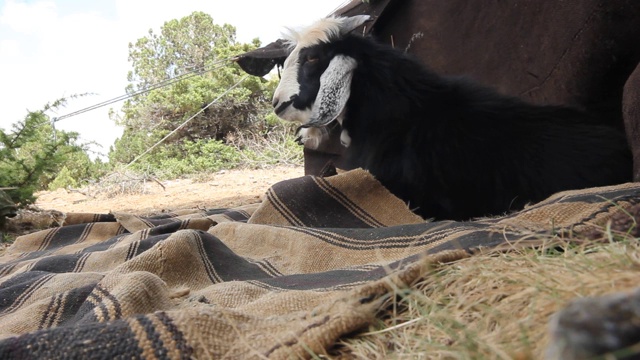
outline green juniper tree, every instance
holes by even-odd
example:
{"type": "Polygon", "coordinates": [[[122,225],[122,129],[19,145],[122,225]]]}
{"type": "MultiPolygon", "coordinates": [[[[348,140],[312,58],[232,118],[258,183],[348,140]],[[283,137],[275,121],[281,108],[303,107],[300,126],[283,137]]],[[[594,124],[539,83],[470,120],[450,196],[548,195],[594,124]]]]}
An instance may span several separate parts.
{"type": "MultiPolygon", "coordinates": [[[[239,43],[236,39],[236,28],[228,24],[216,25],[211,16],[202,12],[195,12],[182,18],[165,22],[159,33],[149,30],[148,35],[129,44],[129,59],[133,69],[129,72],[127,92],[131,94],[152,89],[125,101],[120,116],[112,115],[117,124],[124,127],[124,132],[111,149],[109,159],[112,164],[127,164],[225,92],[246,75],[231,59],[237,55],[257,48],[260,44],[257,38],[249,44],[239,43]]],[[[259,77],[249,77],[219,101],[209,107],[166,140],[163,144],[133,166],[139,170],[162,167],[170,155],[172,165],[176,160],[189,162],[195,156],[219,156],[223,158],[236,159],[224,146],[230,133],[242,129],[270,125],[263,119],[270,110],[269,101],[275,84],[259,77]],[[216,142],[220,145],[205,146],[208,142],[216,142]],[[192,144],[200,144],[196,149],[192,144]],[[209,152],[218,148],[214,154],[209,152]]],[[[178,167],[187,167],[177,173],[188,172],[191,166],[193,171],[202,166],[184,163],[178,167]]]]}
{"type": "Polygon", "coordinates": [[[0,188],[11,188],[5,192],[13,201],[21,207],[35,202],[34,192],[45,188],[55,178],[57,173],[66,162],[76,153],[81,153],[85,150],[85,146],[78,143],[78,133],[54,129],[46,111],[61,107],[66,103],[67,99],[61,99],[46,105],[43,110],[35,111],[30,111],[24,119],[13,124],[11,129],[7,131],[0,129],[0,188]]]}

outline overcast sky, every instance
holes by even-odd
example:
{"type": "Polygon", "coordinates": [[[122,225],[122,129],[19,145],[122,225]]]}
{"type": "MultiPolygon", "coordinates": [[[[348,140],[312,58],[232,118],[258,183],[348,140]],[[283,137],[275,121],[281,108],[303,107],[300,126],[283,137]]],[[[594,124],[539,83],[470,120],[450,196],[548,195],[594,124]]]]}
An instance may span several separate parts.
{"type": "MultiPolygon", "coordinates": [[[[53,116],[60,116],[124,94],[126,84],[126,74],[131,69],[127,59],[128,44],[146,35],[151,27],[157,31],[165,21],[181,18],[195,11],[202,11],[211,15],[217,24],[229,23],[237,28],[237,39],[244,43],[258,36],[264,45],[279,38],[284,28],[303,26],[330,13],[346,1],[336,0],[303,1],[299,0],[173,0],[0,0],[0,63],[3,75],[0,81],[0,97],[2,105],[0,116],[0,128],[8,130],[12,124],[24,118],[28,110],[39,110],[46,103],[71,94],[88,93],[96,94],[72,102],[53,116]]],[[[122,131],[107,116],[108,107],[59,121],[56,126],[61,129],[79,132],[84,141],[95,141],[103,145],[101,151],[105,154],[122,131]]],[[[122,103],[109,106],[118,110],[122,103]]]]}

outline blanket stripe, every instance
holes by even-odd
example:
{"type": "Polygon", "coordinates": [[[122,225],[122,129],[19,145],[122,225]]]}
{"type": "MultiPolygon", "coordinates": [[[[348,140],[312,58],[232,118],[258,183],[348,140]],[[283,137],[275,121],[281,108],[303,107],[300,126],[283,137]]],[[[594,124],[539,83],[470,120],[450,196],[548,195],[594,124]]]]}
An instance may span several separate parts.
{"type": "Polygon", "coordinates": [[[433,263],[449,263],[487,249],[537,245],[542,237],[593,230],[640,201],[640,183],[559,193],[519,212],[501,217],[462,222],[422,220],[364,171],[356,170],[326,178],[304,177],[277,183],[267,191],[262,203],[234,209],[184,209],[147,217],[130,214],[65,214],[65,225],[22,236],[0,257],[0,359],[121,358],[182,359],[192,358],[273,359],[306,358],[325,352],[340,338],[372,323],[383,299],[396,289],[420,280],[433,263]]]}

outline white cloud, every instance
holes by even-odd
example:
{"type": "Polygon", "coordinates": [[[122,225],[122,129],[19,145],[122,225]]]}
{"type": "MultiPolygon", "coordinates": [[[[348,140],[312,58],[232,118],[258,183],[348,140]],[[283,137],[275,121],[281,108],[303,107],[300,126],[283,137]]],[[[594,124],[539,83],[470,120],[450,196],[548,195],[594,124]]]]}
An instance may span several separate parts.
{"type": "MultiPolygon", "coordinates": [[[[3,100],[3,114],[0,118],[0,128],[6,128],[26,115],[26,109],[35,110],[60,97],[89,92],[98,94],[71,101],[68,107],[60,110],[57,115],[63,115],[124,94],[127,73],[131,68],[127,60],[129,43],[146,35],[150,27],[157,31],[165,21],[183,17],[195,11],[203,11],[211,15],[216,23],[229,23],[236,27],[239,41],[247,42],[256,37],[260,38],[264,44],[276,40],[285,26],[301,26],[326,15],[341,4],[344,0],[320,1],[280,0],[266,1],[244,0],[183,0],[179,1],[157,0],[111,0],[115,13],[105,14],[103,9],[105,4],[83,3],[83,10],[69,10],[69,1],[64,12],[58,2],[49,0],[31,1],[9,0],[0,4],[0,64],[3,68],[4,78],[0,87],[0,96],[3,100]]],[[[84,140],[101,143],[105,153],[121,131],[107,116],[108,107],[60,121],[57,125],[61,129],[79,132],[84,140]]],[[[117,110],[122,104],[116,103],[112,107],[117,110]]]]}
{"type": "MultiPolygon", "coordinates": [[[[9,105],[0,121],[0,127],[6,128],[26,115],[26,110],[37,110],[47,103],[62,97],[89,92],[101,95],[70,101],[68,108],[61,109],[59,115],[107,99],[123,92],[127,68],[127,45],[111,35],[109,29],[115,28],[115,23],[94,13],[59,14],[56,5],[48,1],[29,4],[8,1],[2,9],[0,15],[3,26],[0,40],[3,56],[7,45],[8,57],[2,57],[5,79],[0,89],[0,95],[9,105]],[[35,24],[42,21],[40,25],[27,28],[21,24],[35,24]]],[[[96,112],[67,120],[56,125],[61,129],[79,132],[86,141],[97,141],[107,148],[121,132],[108,118],[105,111],[96,112]]]]}
{"type": "Polygon", "coordinates": [[[0,58],[7,59],[14,57],[20,57],[22,52],[20,44],[17,40],[11,39],[2,39],[0,42],[0,58]]]}
{"type": "Polygon", "coordinates": [[[56,17],[56,4],[52,1],[42,1],[30,4],[13,0],[7,0],[0,16],[0,24],[5,25],[17,32],[29,34],[38,33],[49,28],[56,17]]]}

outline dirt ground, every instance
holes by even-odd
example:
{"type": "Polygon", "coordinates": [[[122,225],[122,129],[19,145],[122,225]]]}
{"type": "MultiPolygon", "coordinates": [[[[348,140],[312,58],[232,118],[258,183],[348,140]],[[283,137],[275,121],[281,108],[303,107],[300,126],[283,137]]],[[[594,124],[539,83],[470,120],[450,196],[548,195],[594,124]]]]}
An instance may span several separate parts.
{"type": "Polygon", "coordinates": [[[102,193],[93,189],[44,191],[36,194],[37,200],[34,207],[19,211],[16,217],[7,219],[6,230],[0,232],[0,256],[17,237],[51,227],[59,226],[63,221],[65,213],[100,213],[121,212],[142,215],[152,215],[174,210],[198,208],[203,209],[235,207],[260,202],[263,196],[272,185],[280,181],[304,176],[304,168],[300,166],[279,166],[263,169],[243,169],[225,170],[209,175],[204,175],[194,179],[184,179],[161,181],[162,186],[153,181],[145,181],[135,193],[117,195],[102,193]]]}
{"type": "Polygon", "coordinates": [[[303,176],[305,170],[300,166],[281,166],[265,169],[249,170],[245,169],[225,170],[205,177],[204,181],[185,179],[162,181],[163,188],[153,181],[145,182],[143,193],[111,196],[103,194],[92,196],[86,192],[83,193],[61,189],[37,193],[36,207],[45,210],[56,210],[64,213],[71,212],[89,212],[94,213],[127,212],[144,215],[158,213],[171,210],[191,208],[217,208],[232,207],[259,202],[270,186],[280,181],[303,176]]]}

